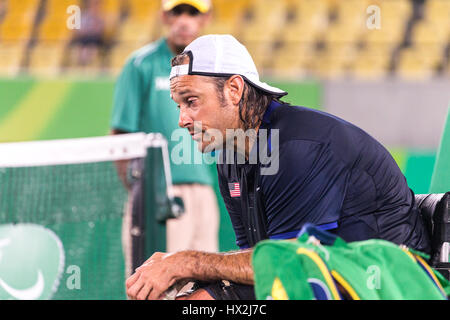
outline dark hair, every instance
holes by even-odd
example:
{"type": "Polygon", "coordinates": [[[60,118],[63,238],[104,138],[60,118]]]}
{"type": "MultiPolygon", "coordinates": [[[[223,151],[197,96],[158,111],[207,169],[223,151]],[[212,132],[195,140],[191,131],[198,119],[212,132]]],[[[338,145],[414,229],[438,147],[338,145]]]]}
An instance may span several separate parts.
{"type": "MultiPolygon", "coordinates": [[[[239,115],[243,125],[244,130],[256,128],[261,123],[263,116],[272,100],[280,101],[278,96],[267,93],[256,87],[244,79],[245,82],[242,97],[239,103],[239,115]]],[[[225,104],[225,99],[223,94],[226,81],[231,77],[228,76],[209,76],[210,80],[215,84],[219,98],[222,104],[225,104]]],[[[190,58],[185,52],[174,57],[171,62],[171,66],[175,66],[185,64],[190,58]]]]}
{"type": "MultiPolygon", "coordinates": [[[[278,99],[278,97],[264,92],[251,84],[245,80],[242,97],[239,103],[239,112],[240,120],[242,121],[244,130],[256,128],[261,123],[263,116],[272,100],[278,99]]],[[[211,80],[215,83],[220,99],[224,102],[224,98],[223,94],[225,83],[231,77],[215,77],[211,80]]]]}

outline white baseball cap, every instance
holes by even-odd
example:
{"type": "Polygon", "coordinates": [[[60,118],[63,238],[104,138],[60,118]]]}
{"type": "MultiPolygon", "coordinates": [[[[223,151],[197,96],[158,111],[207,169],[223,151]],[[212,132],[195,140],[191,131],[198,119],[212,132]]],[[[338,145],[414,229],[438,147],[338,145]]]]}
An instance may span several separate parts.
{"type": "Polygon", "coordinates": [[[170,78],[171,79],[177,76],[188,75],[219,76],[225,76],[240,75],[252,85],[265,92],[280,97],[288,94],[287,92],[260,81],[258,72],[251,56],[245,46],[238,41],[231,35],[206,35],[198,38],[188,45],[183,52],[190,56],[190,60],[189,64],[180,65],[172,67],[170,78]]]}

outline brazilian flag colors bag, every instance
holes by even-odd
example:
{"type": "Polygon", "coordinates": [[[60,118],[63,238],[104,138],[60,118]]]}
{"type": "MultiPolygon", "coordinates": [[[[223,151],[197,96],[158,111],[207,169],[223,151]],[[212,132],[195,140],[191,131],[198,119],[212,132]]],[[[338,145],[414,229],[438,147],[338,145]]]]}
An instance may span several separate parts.
{"type": "Polygon", "coordinates": [[[430,299],[437,300],[447,299],[450,292],[450,283],[436,271],[432,270],[425,261],[428,257],[424,254],[384,240],[377,239],[348,243],[332,234],[318,229],[311,225],[305,225],[297,240],[268,240],[262,241],[256,245],[252,258],[255,281],[255,291],[257,299],[279,299],[302,300],[308,299],[329,300],[339,300],[343,299],[358,300],[430,299]]]}

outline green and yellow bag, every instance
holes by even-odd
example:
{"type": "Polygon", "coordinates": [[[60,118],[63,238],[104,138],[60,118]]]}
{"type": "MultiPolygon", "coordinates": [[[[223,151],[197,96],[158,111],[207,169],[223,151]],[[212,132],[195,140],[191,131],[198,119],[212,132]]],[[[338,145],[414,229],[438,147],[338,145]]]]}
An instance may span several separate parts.
{"type": "Polygon", "coordinates": [[[348,243],[332,234],[318,229],[311,225],[306,225],[297,240],[268,240],[262,241],[256,245],[252,258],[255,280],[255,291],[257,299],[279,299],[302,300],[315,299],[324,300],[363,300],[426,299],[441,300],[446,299],[450,293],[450,283],[438,272],[431,269],[425,260],[428,259],[427,255],[387,241],[377,239],[348,243]]]}

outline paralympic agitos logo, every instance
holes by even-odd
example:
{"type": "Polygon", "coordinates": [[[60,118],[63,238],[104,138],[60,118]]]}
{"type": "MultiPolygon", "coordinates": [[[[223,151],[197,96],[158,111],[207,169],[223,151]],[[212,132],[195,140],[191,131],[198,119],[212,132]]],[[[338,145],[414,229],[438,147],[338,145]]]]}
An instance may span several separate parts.
{"type": "Polygon", "coordinates": [[[0,226],[0,300],[4,300],[17,299],[21,300],[50,299],[58,287],[64,266],[64,252],[62,243],[58,237],[50,230],[42,226],[33,224],[6,224],[0,226]]]}

